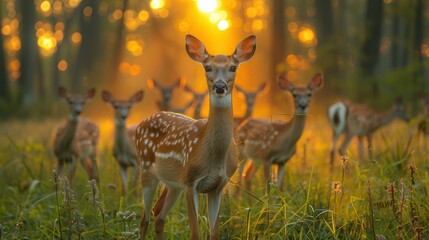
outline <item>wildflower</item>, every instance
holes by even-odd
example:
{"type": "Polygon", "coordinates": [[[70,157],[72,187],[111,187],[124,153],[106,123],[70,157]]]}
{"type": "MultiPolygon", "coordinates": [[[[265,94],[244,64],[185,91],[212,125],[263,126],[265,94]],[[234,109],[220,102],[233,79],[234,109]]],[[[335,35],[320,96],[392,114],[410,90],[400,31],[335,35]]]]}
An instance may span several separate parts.
{"type": "Polygon", "coordinates": [[[342,192],[341,191],[341,182],[337,181],[335,182],[333,182],[332,187],[333,191],[336,193],[342,192]]]}

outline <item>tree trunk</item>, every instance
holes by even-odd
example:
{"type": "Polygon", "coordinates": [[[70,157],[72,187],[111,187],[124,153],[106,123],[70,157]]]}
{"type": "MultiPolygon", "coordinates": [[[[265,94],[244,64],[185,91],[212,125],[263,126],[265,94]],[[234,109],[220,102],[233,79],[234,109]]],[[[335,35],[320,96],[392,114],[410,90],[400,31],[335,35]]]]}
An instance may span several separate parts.
{"type": "MultiPolygon", "coordinates": [[[[60,72],[58,68],[58,64],[61,59],[61,54],[63,50],[64,47],[66,47],[71,36],[73,22],[80,17],[85,6],[85,4],[81,2],[74,10],[72,14],[68,18],[64,19],[63,18],[64,26],[63,40],[57,44],[57,49],[53,57],[53,64],[52,68],[53,72],[52,76],[53,80],[52,92],[54,97],[58,97],[57,92],[58,94],[58,89],[60,85],[60,72]]],[[[68,60],[69,65],[69,69],[70,69],[70,60],[68,60]]],[[[67,70],[70,72],[72,70],[67,70]]]]}
{"type": "MultiPolygon", "coordinates": [[[[413,56],[413,60],[417,67],[414,69],[413,76],[414,86],[416,87],[415,91],[417,94],[423,89],[428,89],[429,86],[425,86],[424,78],[424,74],[423,57],[421,51],[421,46],[423,42],[423,36],[424,30],[423,26],[424,22],[423,16],[424,6],[423,0],[417,0],[415,7],[414,30],[413,56]]],[[[413,103],[413,113],[415,114],[417,111],[417,102],[416,100],[414,105],[413,103]]]]}
{"type": "MultiPolygon", "coordinates": [[[[113,51],[113,56],[111,69],[111,73],[112,81],[115,82],[118,80],[119,74],[119,66],[122,59],[123,54],[125,37],[126,33],[125,24],[125,19],[126,18],[122,17],[122,21],[118,24],[120,24],[117,30],[117,34],[116,35],[118,38],[115,44],[113,51]]],[[[128,7],[129,0],[123,0],[123,7],[122,11],[124,14],[128,7]]]]}
{"type": "MultiPolygon", "coordinates": [[[[0,56],[0,101],[10,102],[11,98],[9,90],[9,79],[6,64],[5,52],[3,47],[1,47],[0,56]]],[[[0,46],[4,46],[3,39],[3,35],[0,35],[0,46]]],[[[2,19],[2,14],[3,6],[4,5],[0,4],[0,19],[2,19]]]]}
{"type": "Polygon", "coordinates": [[[80,27],[82,38],[76,62],[74,74],[72,78],[72,89],[77,92],[78,91],[82,91],[82,83],[87,83],[84,85],[88,85],[89,72],[94,59],[97,54],[93,51],[96,49],[98,30],[96,22],[97,18],[97,12],[96,10],[100,0],[91,0],[85,2],[87,6],[93,9],[91,16],[87,16],[81,15],[80,23],[80,27]]]}
{"type": "Polygon", "coordinates": [[[20,103],[24,106],[29,106],[33,105],[36,99],[36,95],[34,89],[34,82],[38,82],[36,78],[40,75],[37,73],[38,69],[38,52],[37,41],[34,27],[36,22],[36,8],[32,0],[30,4],[27,0],[20,0],[20,6],[22,19],[21,24],[21,38],[20,36],[22,48],[20,52],[21,74],[18,80],[19,88],[20,88],[19,95],[20,103]]]}
{"type": "MultiPolygon", "coordinates": [[[[375,72],[375,68],[378,61],[379,55],[379,49],[382,29],[383,11],[383,0],[368,0],[367,2],[365,20],[366,18],[365,26],[364,39],[361,52],[363,53],[360,59],[360,65],[363,78],[367,81],[371,79],[375,72]]],[[[379,95],[379,91],[377,83],[374,81],[371,83],[372,93],[375,97],[379,95]]]]}

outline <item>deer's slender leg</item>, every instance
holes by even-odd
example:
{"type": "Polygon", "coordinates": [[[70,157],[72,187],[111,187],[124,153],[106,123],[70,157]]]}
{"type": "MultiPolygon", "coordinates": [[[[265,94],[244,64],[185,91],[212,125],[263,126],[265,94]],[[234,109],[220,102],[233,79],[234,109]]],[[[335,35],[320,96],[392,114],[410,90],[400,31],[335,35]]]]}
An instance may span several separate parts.
{"type": "Polygon", "coordinates": [[[181,190],[169,187],[166,187],[166,193],[162,208],[160,210],[155,216],[155,230],[157,239],[163,239],[163,235],[164,233],[163,231],[164,227],[165,219],[168,213],[171,209],[174,204],[177,200],[180,195],[181,191],[181,190]]]}
{"type": "Polygon", "coordinates": [[[222,188],[218,188],[208,193],[208,213],[210,229],[210,238],[213,240],[219,239],[219,211],[221,202],[221,198],[222,188]]]}
{"type": "Polygon", "coordinates": [[[190,239],[195,240],[195,239],[199,239],[198,222],[197,208],[198,208],[195,201],[196,195],[198,195],[194,188],[190,187],[186,187],[185,190],[185,195],[187,204],[188,216],[190,226],[191,234],[190,239]]]}

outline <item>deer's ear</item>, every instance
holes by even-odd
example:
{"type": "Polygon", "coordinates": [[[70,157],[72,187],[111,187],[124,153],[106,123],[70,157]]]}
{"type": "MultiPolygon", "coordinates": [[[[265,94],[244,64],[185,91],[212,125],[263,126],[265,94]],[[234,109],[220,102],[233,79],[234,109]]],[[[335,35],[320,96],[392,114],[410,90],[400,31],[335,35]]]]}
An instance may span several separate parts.
{"type": "Polygon", "coordinates": [[[237,46],[235,51],[232,56],[234,56],[232,57],[240,62],[240,63],[249,60],[254,54],[256,50],[256,37],[255,35],[251,35],[240,42],[237,46]]]}
{"type": "Polygon", "coordinates": [[[62,98],[67,98],[67,91],[64,87],[60,86],[58,89],[58,95],[62,98]]]}
{"type": "Polygon", "coordinates": [[[143,99],[144,94],[143,90],[141,90],[137,92],[130,98],[130,102],[134,103],[139,102],[143,99]]]}
{"type": "Polygon", "coordinates": [[[209,55],[204,45],[200,40],[193,36],[188,34],[185,39],[186,45],[186,50],[190,58],[194,60],[195,61],[202,63],[209,57],[209,55]]]}
{"type": "Polygon", "coordinates": [[[278,76],[278,83],[281,89],[287,91],[293,91],[295,88],[293,84],[288,80],[284,74],[282,74],[278,76]]]}
{"type": "Polygon", "coordinates": [[[94,97],[95,95],[95,88],[92,88],[88,90],[87,93],[86,99],[89,99],[94,97]]]}
{"type": "Polygon", "coordinates": [[[113,97],[110,92],[109,92],[105,90],[103,90],[102,93],[102,99],[105,103],[106,102],[110,103],[114,101],[113,97]]]}
{"type": "Polygon", "coordinates": [[[316,91],[320,90],[323,87],[324,83],[324,78],[322,73],[317,73],[312,79],[308,86],[311,90],[316,91]]]}
{"type": "Polygon", "coordinates": [[[241,93],[244,94],[245,90],[244,92],[244,88],[243,90],[240,86],[236,85],[235,86],[236,90],[241,93]]]}
{"type": "Polygon", "coordinates": [[[153,90],[156,86],[157,88],[157,84],[155,78],[150,78],[152,79],[148,79],[147,82],[147,86],[149,90],[153,90]]]}

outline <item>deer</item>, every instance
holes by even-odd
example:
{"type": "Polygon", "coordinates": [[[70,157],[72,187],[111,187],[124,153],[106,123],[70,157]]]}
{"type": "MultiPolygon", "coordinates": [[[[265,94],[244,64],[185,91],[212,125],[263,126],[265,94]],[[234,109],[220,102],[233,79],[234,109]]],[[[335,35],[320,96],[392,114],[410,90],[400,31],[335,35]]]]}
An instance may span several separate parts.
{"type": "Polygon", "coordinates": [[[163,230],[166,216],[183,190],[185,196],[190,227],[190,239],[199,239],[198,222],[198,210],[199,194],[207,194],[208,218],[211,239],[219,239],[219,213],[221,202],[222,190],[237,168],[237,154],[233,134],[233,118],[232,95],[237,68],[242,63],[247,61],[253,56],[256,49],[256,36],[251,35],[240,42],[232,55],[210,55],[201,41],[192,35],[186,35],[185,40],[186,51],[191,59],[202,64],[204,68],[209,95],[209,108],[208,119],[193,119],[180,114],[169,112],[159,112],[143,120],[136,129],[136,143],[138,156],[141,167],[141,182],[143,189],[144,208],[140,225],[140,238],[145,238],[150,218],[152,203],[158,185],[160,181],[165,184],[165,188],[153,208],[156,238],[163,239],[163,230]]]}
{"type": "Polygon", "coordinates": [[[193,101],[192,100],[190,101],[184,105],[180,107],[171,107],[169,111],[178,113],[183,114],[185,114],[187,110],[191,108],[193,104],[193,101]]]}
{"type": "Polygon", "coordinates": [[[64,98],[67,102],[70,108],[70,113],[67,122],[61,125],[56,131],[53,144],[54,154],[56,156],[58,164],[57,169],[58,177],[62,174],[64,164],[70,164],[70,166],[68,177],[72,184],[74,179],[78,160],[82,164],[88,175],[90,180],[95,179],[99,184],[99,179],[96,158],[96,152],[99,134],[99,130],[98,125],[87,119],[79,118],[85,104],[86,100],[93,98],[95,94],[95,88],[88,89],[86,96],[78,94],[69,94],[64,87],[59,87],[58,91],[60,98],[64,98]]]}
{"type": "Polygon", "coordinates": [[[191,93],[193,96],[193,102],[195,103],[195,107],[193,117],[195,119],[200,119],[202,118],[201,111],[202,105],[205,97],[208,93],[208,91],[203,91],[205,92],[200,93],[192,89],[190,86],[186,85],[185,88],[186,91],[191,93]]]}
{"type": "Polygon", "coordinates": [[[170,111],[172,107],[171,105],[171,101],[174,89],[181,86],[181,80],[179,77],[171,86],[165,87],[167,86],[163,86],[154,78],[147,80],[147,85],[150,90],[155,89],[155,88],[160,90],[162,98],[162,101],[157,101],[157,103],[156,103],[158,107],[161,111],[170,111]]]}
{"type": "Polygon", "coordinates": [[[342,134],[346,135],[339,149],[339,153],[342,157],[346,154],[346,150],[352,139],[356,136],[359,142],[359,158],[364,159],[364,151],[363,138],[366,137],[368,144],[368,153],[370,158],[372,158],[372,138],[374,134],[378,129],[391,123],[394,119],[398,118],[404,121],[408,122],[409,118],[402,103],[402,99],[398,98],[389,110],[382,112],[378,112],[374,110],[367,105],[363,104],[354,103],[348,100],[340,101],[332,105],[328,109],[328,118],[333,131],[333,144],[331,152],[331,167],[334,161],[338,138],[342,134]]]}
{"type": "Polygon", "coordinates": [[[240,93],[245,97],[246,111],[245,115],[241,117],[238,117],[234,118],[235,125],[237,126],[246,119],[252,116],[253,109],[256,98],[264,92],[267,92],[267,85],[264,81],[256,90],[257,91],[247,91],[241,87],[237,85],[235,86],[236,90],[240,93]]]}
{"type": "Polygon", "coordinates": [[[262,163],[264,170],[264,177],[267,182],[271,176],[271,166],[276,164],[278,168],[277,175],[277,185],[280,189],[284,173],[285,164],[296,154],[296,144],[300,138],[304,130],[310,101],[314,92],[318,91],[324,86],[324,78],[322,73],[317,73],[311,80],[307,86],[295,86],[284,74],[279,75],[277,82],[281,90],[288,92],[293,95],[294,111],[292,118],[288,122],[282,121],[277,121],[271,122],[270,120],[258,118],[249,118],[237,127],[236,132],[236,137],[242,160],[238,172],[240,180],[245,183],[245,188],[250,190],[251,186],[250,183],[256,171],[256,166],[253,162],[258,162],[262,163]],[[246,164],[247,159],[253,160],[246,164]]]}
{"type": "Polygon", "coordinates": [[[137,186],[138,177],[138,173],[136,148],[134,143],[135,137],[136,126],[126,127],[126,121],[132,106],[143,99],[143,90],[138,91],[128,99],[122,100],[115,99],[109,91],[104,90],[102,93],[102,100],[107,103],[111,104],[114,110],[115,118],[115,127],[113,151],[113,155],[120,167],[120,171],[122,186],[122,195],[125,195],[128,191],[128,182],[127,169],[130,167],[134,169],[134,177],[133,186],[137,186]]]}

